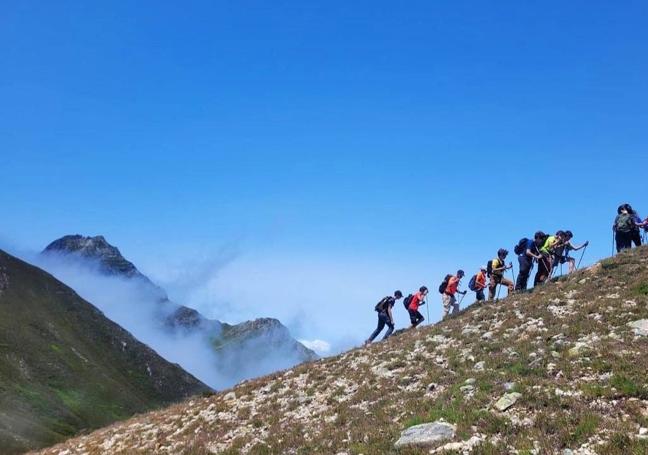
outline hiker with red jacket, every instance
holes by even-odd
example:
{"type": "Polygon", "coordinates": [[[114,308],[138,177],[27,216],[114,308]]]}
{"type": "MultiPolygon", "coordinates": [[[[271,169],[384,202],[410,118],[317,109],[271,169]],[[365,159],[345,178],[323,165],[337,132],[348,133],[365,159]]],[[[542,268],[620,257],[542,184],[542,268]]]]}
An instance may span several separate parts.
{"type": "Polygon", "coordinates": [[[408,308],[408,312],[410,317],[411,324],[411,328],[416,328],[420,323],[424,321],[424,317],[418,310],[420,306],[426,303],[426,299],[428,292],[428,288],[424,286],[421,286],[418,293],[413,294],[409,302],[408,308]]]}
{"type": "Polygon", "coordinates": [[[392,313],[392,309],[396,301],[403,297],[401,290],[394,291],[394,296],[387,296],[380,300],[374,310],[378,312],[378,324],[376,329],[364,343],[366,345],[370,344],[379,334],[387,324],[388,329],[383,338],[383,340],[387,339],[392,333],[395,327],[392,313]]]}
{"type": "Polygon", "coordinates": [[[449,276],[442,284],[439,290],[442,294],[443,308],[443,318],[446,318],[452,308],[452,314],[459,312],[459,302],[458,304],[454,294],[459,293],[466,296],[467,291],[457,291],[461,280],[465,275],[463,270],[459,270],[455,276],[449,276]],[[445,288],[443,287],[445,282],[445,288]]]}

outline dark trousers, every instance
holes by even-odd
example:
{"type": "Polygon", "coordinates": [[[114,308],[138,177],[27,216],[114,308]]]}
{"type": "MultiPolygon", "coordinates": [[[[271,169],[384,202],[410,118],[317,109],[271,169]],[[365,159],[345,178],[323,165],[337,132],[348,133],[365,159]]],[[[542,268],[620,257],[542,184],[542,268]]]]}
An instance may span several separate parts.
{"type": "Polygon", "coordinates": [[[617,231],[615,235],[616,244],[617,252],[621,252],[623,250],[632,248],[632,240],[633,232],[623,232],[617,231]]]}
{"type": "Polygon", "coordinates": [[[543,256],[538,262],[538,270],[535,276],[534,283],[534,287],[545,282],[549,276],[552,269],[551,257],[547,256],[543,256]]]}
{"type": "Polygon", "coordinates": [[[371,335],[368,340],[370,342],[376,338],[386,325],[389,327],[383,338],[383,340],[389,337],[392,333],[394,329],[394,325],[387,314],[383,312],[378,313],[378,324],[376,329],[371,335]]]}
{"type": "Polygon", "coordinates": [[[412,326],[416,326],[423,322],[424,318],[422,314],[417,310],[416,311],[410,310],[408,310],[410,318],[410,323],[411,321],[412,326]]]}
{"type": "Polygon", "coordinates": [[[634,246],[638,247],[642,245],[641,233],[640,229],[636,229],[632,232],[631,241],[636,245],[634,246]]]}
{"type": "Polygon", "coordinates": [[[481,290],[476,291],[476,300],[479,301],[483,301],[485,300],[485,296],[484,289],[479,289],[481,290]]]}
{"type": "Polygon", "coordinates": [[[533,259],[525,254],[518,256],[519,266],[519,276],[518,274],[515,290],[527,290],[528,279],[530,275],[531,271],[533,267],[533,259]]]}

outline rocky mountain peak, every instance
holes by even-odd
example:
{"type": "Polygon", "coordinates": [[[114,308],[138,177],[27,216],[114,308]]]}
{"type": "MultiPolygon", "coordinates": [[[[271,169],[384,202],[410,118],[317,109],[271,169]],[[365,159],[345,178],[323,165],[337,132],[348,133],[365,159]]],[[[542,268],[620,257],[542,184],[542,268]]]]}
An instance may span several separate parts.
{"type": "Polygon", "coordinates": [[[67,235],[56,240],[51,243],[42,252],[46,254],[55,253],[70,255],[77,255],[83,258],[98,261],[101,271],[107,274],[124,276],[129,278],[136,277],[144,277],[133,264],[124,258],[117,247],[112,245],[101,235],[90,237],[78,235],[67,235]]]}

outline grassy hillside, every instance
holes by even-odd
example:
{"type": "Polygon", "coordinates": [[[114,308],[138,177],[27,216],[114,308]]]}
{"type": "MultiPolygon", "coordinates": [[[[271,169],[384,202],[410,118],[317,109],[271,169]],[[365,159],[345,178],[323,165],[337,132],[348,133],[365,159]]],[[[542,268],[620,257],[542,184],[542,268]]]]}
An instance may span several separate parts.
{"type": "Polygon", "coordinates": [[[0,453],[14,453],[53,444],[86,429],[93,429],[140,412],[158,407],[207,390],[206,386],[177,366],[167,362],[120,327],[106,318],[100,311],[82,299],[72,290],[43,271],[0,251],[0,453]]]}
{"type": "Polygon", "coordinates": [[[628,325],[648,317],[648,249],[644,248],[604,261],[587,270],[550,283],[532,293],[517,295],[499,302],[474,306],[445,322],[405,332],[388,340],[242,384],[233,389],[211,397],[199,398],[123,422],[41,452],[45,454],[165,453],[278,454],[416,454],[420,453],[533,454],[648,454],[648,333],[628,325]],[[393,448],[402,431],[416,424],[441,421],[452,424],[452,438],[424,448],[411,447],[393,448]],[[510,406],[502,406],[501,398],[509,394],[510,406]]]}

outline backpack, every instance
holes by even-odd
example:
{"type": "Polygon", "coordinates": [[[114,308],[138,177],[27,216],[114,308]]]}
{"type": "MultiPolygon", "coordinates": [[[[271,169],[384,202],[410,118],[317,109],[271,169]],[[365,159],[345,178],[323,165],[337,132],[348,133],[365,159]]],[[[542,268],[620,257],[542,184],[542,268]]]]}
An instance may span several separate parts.
{"type": "Polygon", "coordinates": [[[620,232],[627,233],[632,231],[634,227],[634,221],[631,214],[620,214],[617,218],[615,226],[616,231],[620,232]]]}
{"type": "Polygon", "coordinates": [[[387,306],[391,299],[391,296],[387,296],[382,299],[377,303],[375,307],[375,311],[380,312],[387,311],[387,306]]]}
{"type": "Polygon", "coordinates": [[[452,276],[453,275],[447,274],[444,279],[440,285],[438,289],[439,293],[442,294],[444,293],[448,285],[449,281],[452,276]]]}
{"type": "Polygon", "coordinates": [[[403,303],[405,309],[409,311],[409,306],[414,295],[410,294],[408,296],[404,298],[403,303]]]}
{"type": "Polygon", "coordinates": [[[528,244],[529,240],[528,238],[522,238],[517,244],[514,248],[514,253],[517,255],[521,255],[525,253],[526,251],[526,245],[528,244]]]}
{"type": "Polygon", "coordinates": [[[473,291],[477,291],[476,285],[476,281],[477,275],[473,275],[468,284],[469,289],[473,291]]]}

